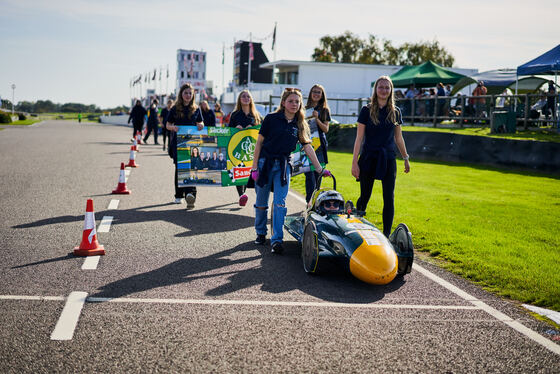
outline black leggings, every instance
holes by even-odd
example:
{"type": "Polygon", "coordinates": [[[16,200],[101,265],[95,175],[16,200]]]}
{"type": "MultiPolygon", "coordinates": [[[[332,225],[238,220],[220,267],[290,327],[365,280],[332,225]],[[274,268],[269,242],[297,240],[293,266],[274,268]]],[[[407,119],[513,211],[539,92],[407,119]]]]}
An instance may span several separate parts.
{"type": "MultiPolygon", "coordinates": [[[[382,215],[383,219],[383,232],[386,237],[390,236],[394,215],[394,192],[396,176],[396,159],[387,159],[387,171],[382,180],[383,200],[383,211],[382,215]]],[[[369,171],[365,173],[360,170],[360,196],[357,202],[356,207],[358,210],[365,211],[371,196],[374,183],[374,179],[377,160],[373,159],[373,165],[369,171]]]]}
{"type": "Polygon", "coordinates": [[[237,186],[236,187],[237,191],[240,198],[243,194],[245,194],[246,189],[246,185],[239,185],[237,186]]]}
{"type": "Polygon", "coordinates": [[[184,187],[178,187],[178,170],[176,166],[175,168],[175,179],[174,177],[175,185],[174,183],[175,189],[175,198],[182,198],[186,197],[186,195],[190,193],[194,195],[195,199],[197,192],[196,187],[192,186],[184,187]]]}

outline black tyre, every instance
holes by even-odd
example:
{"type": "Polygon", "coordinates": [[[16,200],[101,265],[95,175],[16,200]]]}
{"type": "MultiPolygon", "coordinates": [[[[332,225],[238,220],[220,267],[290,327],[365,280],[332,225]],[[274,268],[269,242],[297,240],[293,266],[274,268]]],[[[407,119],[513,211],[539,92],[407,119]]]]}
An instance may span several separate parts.
{"type": "Polygon", "coordinates": [[[411,233],[407,226],[403,223],[400,223],[390,236],[389,239],[397,255],[398,259],[398,269],[397,274],[402,275],[410,273],[412,267],[414,256],[414,249],[412,241],[411,233]]]}
{"type": "Polygon", "coordinates": [[[303,266],[306,273],[312,273],[310,274],[316,273],[319,256],[318,242],[316,229],[314,222],[309,222],[305,227],[302,245],[302,254],[303,266]]]}

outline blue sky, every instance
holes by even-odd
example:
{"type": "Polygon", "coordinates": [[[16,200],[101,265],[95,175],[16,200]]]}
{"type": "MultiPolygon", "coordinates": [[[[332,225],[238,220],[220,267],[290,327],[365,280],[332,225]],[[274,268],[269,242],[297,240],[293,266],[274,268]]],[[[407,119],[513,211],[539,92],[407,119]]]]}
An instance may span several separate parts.
{"type": "Polygon", "coordinates": [[[364,38],[370,33],[397,43],[438,40],[455,58],[455,67],[476,68],[480,71],[501,68],[513,68],[560,44],[560,34],[553,17],[560,13],[560,2],[544,0],[524,1],[454,1],[423,0],[418,2],[401,0],[385,1],[332,1],[308,2],[252,0],[238,1],[165,1],[0,0],[0,97],[11,99],[11,84],[16,83],[15,101],[49,99],[55,102],[78,102],[97,105],[103,108],[129,103],[130,96],[129,81],[134,76],[169,64],[171,76],[168,87],[173,88],[176,65],[176,50],[180,48],[207,51],[207,75],[221,90],[222,76],[222,44],[226,44],[225,63],[225,83],[231,80],[233,63],[231,47],[234,39],[247,39],[251,31],[255,41],[263,40],[265,52],[272,61],[271,38],[267,39],[277,21],[277,59],[308,60],[323,35],[338,35],[348,30],[364,38]]]}

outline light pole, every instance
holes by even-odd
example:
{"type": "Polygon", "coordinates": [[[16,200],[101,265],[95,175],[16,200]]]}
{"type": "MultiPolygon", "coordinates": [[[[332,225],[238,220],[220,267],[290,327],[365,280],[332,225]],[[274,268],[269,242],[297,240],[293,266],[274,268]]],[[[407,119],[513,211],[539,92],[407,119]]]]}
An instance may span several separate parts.
{"type": "Polygon", "coordinates": [[[16,85],[14,84],[11,85],[12,91],[12,115],[14,115],[14,101],[15,91],[16,85]]]}

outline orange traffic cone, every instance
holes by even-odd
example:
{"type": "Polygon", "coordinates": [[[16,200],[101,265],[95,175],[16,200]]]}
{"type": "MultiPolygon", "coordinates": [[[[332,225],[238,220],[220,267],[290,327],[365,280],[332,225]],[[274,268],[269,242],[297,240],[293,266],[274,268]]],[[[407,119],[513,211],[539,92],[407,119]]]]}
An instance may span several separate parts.
{"type": "Polygon", "coordinates": [[[125,167],[124,163],[121,163],[120,174],[117,189],[112,191],[112,194],[129,194],[132,192],[131,191],[127,189],[126,183],[125,172],[125,167]]]}
{"type": "Polygon", "coordinates": [[[136,152],[134,150],[132,145],[131,147],[129,161],[129,163],[125,166],[128,167],[138,167],[139,165],[135,163],[135,156],[136,152]]]}
{"type": "Polygon", "coordinates": [[[138,145],[142,144],[142,136],[140,131],[138,129],[137,134],[136,136],[138,145]]]}
{"type": "Polygon", "coordinates": [[[104,247],[98,243],[96,234],[95,221],[93,207],[93,200],[88,198],[87,202],[83,233],[82,239],[81,243],[79,247],[75,247],[73,253],[77,256],[84,256],[103,255],[105,254],[104,247]]]}
{"type": "Polygon", "coordinates": [[[139,146],[138,146],[136,137],[135,136],[132,147],[134,151],[139,152],[139,146]]]}

